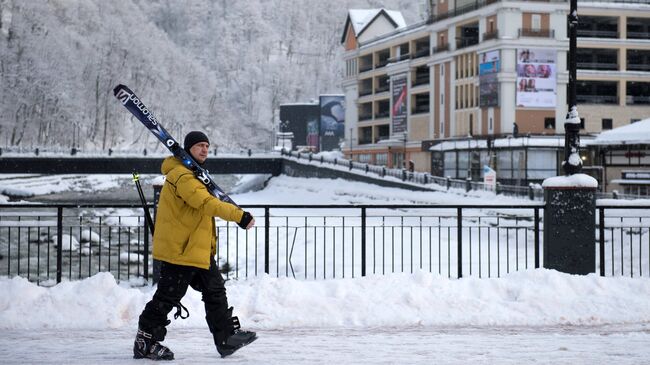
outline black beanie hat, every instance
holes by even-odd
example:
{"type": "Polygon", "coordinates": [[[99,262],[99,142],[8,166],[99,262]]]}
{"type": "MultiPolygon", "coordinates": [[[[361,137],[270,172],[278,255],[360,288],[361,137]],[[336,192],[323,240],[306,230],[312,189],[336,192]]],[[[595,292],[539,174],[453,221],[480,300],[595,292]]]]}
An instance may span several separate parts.
{"type": "Polygon", "coordinates": [[[185,135],[183,148],[189,153],[191,147],[200,142],[205,142],[210,143],[208,138],[203,132],[197,131],[191,131],[186,136],[185,135]]]}

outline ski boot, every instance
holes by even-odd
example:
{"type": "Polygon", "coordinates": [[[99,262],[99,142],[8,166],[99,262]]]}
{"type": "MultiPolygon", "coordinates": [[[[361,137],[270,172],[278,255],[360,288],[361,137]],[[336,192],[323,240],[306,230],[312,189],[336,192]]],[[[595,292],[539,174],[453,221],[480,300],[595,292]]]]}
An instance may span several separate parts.
{"type": "Polygon", "coordinates": [[[222,358],[229,356],[239,349],[251,343],[257,339],[256,332],[241,330],[239,321],[237,317],[231,317],[231,332],[225,336],[225,338],[219,341],[215,341],[217,349],[222,358]]]}
{"type": "MultiPolygon", "coordinates": [[[[159,343],[157,339],[153,335],[142,330],[138,329],[134,344],[134,358],[137,359],[145,358],[153,360],[173,360],[174,356],[173,352],[165,346],[159,343]]],[[[163,327],[163,330],[166,334],[166,331],[163,327]]],[[[164,339],[164,333],[162,337],[164,339]]]]}

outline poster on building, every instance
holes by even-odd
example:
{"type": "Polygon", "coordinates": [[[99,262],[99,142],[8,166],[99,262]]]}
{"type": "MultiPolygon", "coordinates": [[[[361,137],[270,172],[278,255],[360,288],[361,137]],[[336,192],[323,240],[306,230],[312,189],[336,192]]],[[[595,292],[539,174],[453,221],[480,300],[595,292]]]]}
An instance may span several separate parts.
{"type": "Polygon", "coordinates": [[[392,84],[392,102],[393,102],[391,114],[392,122],[392,132],[393,134],[405,132],[407,128],[407,80],[405,76],[401,78],[393,79],[392,84]]]}
{"type": "Polygon", "coordinates": [[[517,54],[517,68],[516,103],[518,107],[547,108],[556,108],[556,50],[529,48],[531,49],[518,49],[517,54]]]}
{"type": "Polygon", "coordinates": [[[341,140],[345,137],[345,100],[344,95],[321,95],[319,100],[320,102],[320,151],[330,151],[339,148],[341,140]]]}
{"type": "Polygon", "coordinates": [[[500,70],[500,56],[498,50],[495,50],[479,54],[479,101],[481,107],[493,107],[499,105],[499,86],[497,78],[497,74],[500,70]]]}

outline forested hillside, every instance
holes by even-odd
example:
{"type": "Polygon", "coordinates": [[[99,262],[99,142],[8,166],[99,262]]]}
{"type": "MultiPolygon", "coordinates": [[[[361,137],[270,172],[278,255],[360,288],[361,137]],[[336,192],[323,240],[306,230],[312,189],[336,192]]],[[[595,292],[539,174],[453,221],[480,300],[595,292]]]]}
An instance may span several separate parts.
{"type": "Polygon", "coordinates": [[[71,147],[77,130],[81,148],[86,150],[160,148],[152,135],[135,123],[112,95],[113,85],[124,83],[134,90],[154,112],[166,128],[178,138],[191,129],[206,129],[215,143],[225,149],[244,147],[265,148],[270,144],[274,112],[281,103],[310,100],[322,93],[339,93],[342,68],[340,37],[348,9],[384,7],[402,11],[408,24],[423,19],[422,1],[404,0],[338,0],[332,1],[310,0],[195,0],[189,1],[155,0],[0,0],[0,146],[45,147],[71,147]]]}

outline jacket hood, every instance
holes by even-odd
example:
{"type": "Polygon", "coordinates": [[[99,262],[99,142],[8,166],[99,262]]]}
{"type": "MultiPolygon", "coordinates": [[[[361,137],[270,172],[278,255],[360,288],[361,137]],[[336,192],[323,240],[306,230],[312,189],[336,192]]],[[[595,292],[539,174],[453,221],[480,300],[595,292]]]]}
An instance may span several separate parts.
{"type": "Polygon", "coordinates": [[[177,158],[174,156],[170,156],[166,158],[165,159],[162,164],[161,169],[162,174],[167,175],[169,172],[178,167],[181,167],[185,168],[181,161],[177,158]]]}

